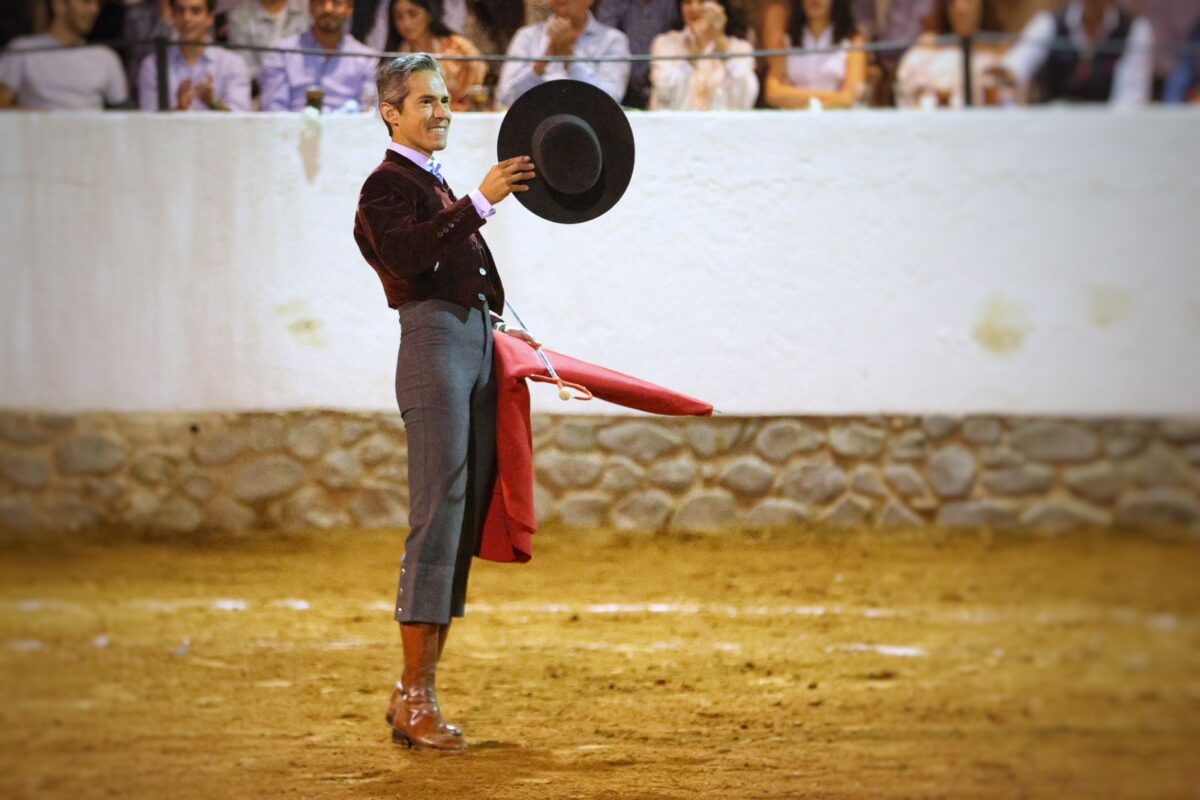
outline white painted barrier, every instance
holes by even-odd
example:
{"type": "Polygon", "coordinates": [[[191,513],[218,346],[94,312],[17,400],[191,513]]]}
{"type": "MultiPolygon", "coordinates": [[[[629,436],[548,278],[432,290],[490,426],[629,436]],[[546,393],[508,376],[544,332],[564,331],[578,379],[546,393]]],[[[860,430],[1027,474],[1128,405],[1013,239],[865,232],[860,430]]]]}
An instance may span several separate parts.
{"type": "MultiPolygon", "coordinates": [[[[581,226],[558,226],[539,220],[508,199],[484,229],[516,308],[549,346],[703,397],[728,414],[972,413],[1160,416],[1200,412],[1200,113],[1159,109],[1126,114],[1098,111],[633,114],[638,161],[628,194],[610,214],[581,226]]],[[[386,147],[386,133],[376,118],[328,117],[316,126],[295,115],[10,114],[0,115],[0,407],[57,410],[267,410],[297,408],[392,409],[397,321],[351,236],[358,189],[386,147]]],[[[492,161],[500,116],[462,114],[454,120],[444,171],[461,194],[475,187],[492,161]]],[[[534,407],[555,412],[616,411],[600,403],[565,405],[539,389],[534,407]]]]}

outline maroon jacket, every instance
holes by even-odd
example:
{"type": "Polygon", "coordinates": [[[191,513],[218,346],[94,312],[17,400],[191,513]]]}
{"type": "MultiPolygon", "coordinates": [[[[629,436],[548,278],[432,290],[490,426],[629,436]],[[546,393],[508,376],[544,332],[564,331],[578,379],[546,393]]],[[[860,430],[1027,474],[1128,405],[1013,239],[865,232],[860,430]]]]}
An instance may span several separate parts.
{"type": "Polygon", "coordinates": [[[397,308],[408,301],[428,299],[448,300],[468,308],[478,306],[481,298],[486,298],[490,308],[502,314],[505,293],[493,258],[479,230],[484,223],[468,196],[459,200],[439,179],[400,154],[388,150],[383,161],[368,177],[361,190],[354,228],[355,239],[365,259],[378,272],[390,307],[397,308]]]}

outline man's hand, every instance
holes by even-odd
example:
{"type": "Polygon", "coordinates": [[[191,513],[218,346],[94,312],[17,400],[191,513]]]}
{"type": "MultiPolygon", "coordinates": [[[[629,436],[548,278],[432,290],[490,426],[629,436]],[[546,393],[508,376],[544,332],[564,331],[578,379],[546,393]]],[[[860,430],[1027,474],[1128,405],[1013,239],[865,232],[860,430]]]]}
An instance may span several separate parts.
{"type": "Polygon", "coordinates": [[[569,56],[573,54],[573,46],[578,37],[569,20],[559,17],[555,17],[548,22],[546,30],[549,41],[546,55],[569,56]]]}
{"type": "Polygon", "coordinates": [[[213,80],[210,76],[208,80],[198,86],[195,92],[196,97],[209,108],[216,110],[219,104],[214,97],[214,87],[213,80]]]}
{"type": "Polygon", "coordinates": [[[177,92],[177,103],[179,111],[185,111],[189,109],[195,95],[191,79],[184,79],[179,85],[177,92]]]}
{"type": "Polygon", "coordinates": [[[528,344],[533,347],[538,348],[542,346],[529,332],[519,328],[508,328],[503,332],[507,335],[520,340],[528,344]]]}
{"type": "Polygon", "coordinates": [[[498,204],[511,193],[527,191],[529,187],[520,183],[535,178],[534,167],[529,156],[520,156],[500,162],[491,168],[480,185],[479,190],[492,205],[498,204]]]}

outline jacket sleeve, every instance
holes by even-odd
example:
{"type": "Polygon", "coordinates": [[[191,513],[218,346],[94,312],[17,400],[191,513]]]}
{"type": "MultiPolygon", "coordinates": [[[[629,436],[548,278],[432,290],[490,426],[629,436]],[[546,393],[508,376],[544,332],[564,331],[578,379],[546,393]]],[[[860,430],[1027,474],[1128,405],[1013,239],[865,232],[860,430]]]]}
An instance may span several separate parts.
{"type": "Polygon", "coordinates": [[[463,242],[484,224],[469,196],[462,198],[427,219],[421,219],[420,188],[404,178],[385,172],[378,172],[369,177],[363,188],[356,217],[356,238],[365,257],[372,251],[385,269],[396,278],[408,279],[433,270],[448,248],[463,242]]]}

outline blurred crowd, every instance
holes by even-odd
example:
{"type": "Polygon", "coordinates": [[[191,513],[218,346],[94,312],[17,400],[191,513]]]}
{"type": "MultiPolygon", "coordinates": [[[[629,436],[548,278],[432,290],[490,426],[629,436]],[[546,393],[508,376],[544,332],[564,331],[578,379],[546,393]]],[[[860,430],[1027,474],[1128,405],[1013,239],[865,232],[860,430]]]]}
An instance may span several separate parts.
{"type": "Polygon", "coordinates": [[[691,110],[769,108],[809,109],[893,106],[923,109],[1058,102],[1106,103],[1117,106],[1200,101],[1200,0],[6,0],[0,18],[0,108],[95,110],[110,108],[187,111],[273,111],[374,112],[375,77],[383,52],[426,52],[439,57],[455,111],[507,108],[520,94],[545,81],[569,77],[592,83],[629,108],[691,110]],[[572,61],[529,61],[543,56],[581,59],[572,61]],[[755,51],[791,51],[756,59],[755,51]],[[472,57],[506,54],[508,59],[476,60],[472,57]],[[168,43],[156,57],[155,39],[168,43]]]}

